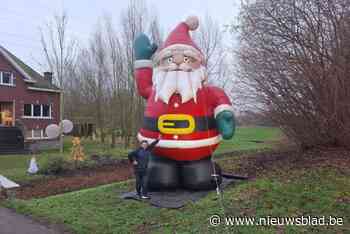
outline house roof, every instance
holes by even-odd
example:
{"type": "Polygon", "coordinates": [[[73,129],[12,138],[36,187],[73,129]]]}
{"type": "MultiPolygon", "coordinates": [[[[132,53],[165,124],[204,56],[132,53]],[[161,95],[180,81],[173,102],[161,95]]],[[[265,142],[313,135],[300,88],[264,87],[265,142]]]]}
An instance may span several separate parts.
{"type": "Polygon", "coordinates": [[[21,73],[24,77],[25,82],[30,83],[29,88],[33,88],[35,90],[44,89],[42,90],[50,91],[50,90],[54,91],[58,91],[60,90],[57,86],[53,84],[47,79],[42,75],[37,72],[13,54],[6,49],[4,47],[0,46],[0,53],[21,73]]]}

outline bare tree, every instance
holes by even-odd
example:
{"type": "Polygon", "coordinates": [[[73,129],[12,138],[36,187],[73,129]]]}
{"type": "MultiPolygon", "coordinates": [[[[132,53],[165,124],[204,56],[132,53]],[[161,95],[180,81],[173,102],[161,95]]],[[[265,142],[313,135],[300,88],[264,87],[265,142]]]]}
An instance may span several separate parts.
{"type": "Polygon", "coordinates": [[[125,144],[128,145],[130,141],[130,137],[133,136],[143,121],[144,100],[135,93],[135,85],[133,73],[134,61],[133,43],[136,37],[142,32],[151,32],[153,39],[161,41],[161,36],[158,21],[156,17],[153,17],[153,20],[149,20],[150,16],[148,8],[143,0],[131,0],[127,9],[122,13],[121,18],[122,31],[121,32],[121,41],[125,56],[125,74],[127,82],[125,87],[128,91],[128,97],[130,105],[126,106],[127,110],[126,112],[129,117],[125,118],[125,125],[123,134],[126,140],[125,144]]]}
{"type": "Polygon", "coordinates": [[[205,59],[205,63],[207,66],[207,70],[209,81],[221,86],[224,87],[229,80],[227,71],[228,67],[227,60],[227,50],[224,45],[224,41],[223,34],[224,36],[224,31],[217,21],[212,18],[208,13],[204,18],[200,20],[200,26],[196,32],[195,30],[192,36],[204,55],[205,59]]]}
{"type": "MultiPolygon", "coordinates": [[[[56,14],[52,22],[50,22],[46,25],[44,29],[41,29],[41,42],[47,65],[50,71],[54,72],[54,77],[56,78],[56,82],[61,89],[60,102],[60,121],[62,121],[64,116],[64,102],[65,78],[66,72],[70,71],[70,67],[72,66],[75,60],[75,54],[76,44],[75,40],[69,39],[67,32],[68,19],[67,15],[65,11],[60,14],[56,14]]],[[[60,145],[60,150],[63,154],[63,142],[62,125],[61,124],[60,145]]]]}
{"type": "Polygon", "coordinates": [[[114,147],[116,146],[116,138],[122,128],[125,121],[124,117],[126,108],[123,107],[123,92],[125,89],[125,85],[123,85],[124,80],[125,76],[125,59],[122,46],[119,37],[118,33],[114,30],[111,17],[105,17],[105,25],[107,41],[107,45],[110,63],[111,76],[110,85],[109,89],[111,94],[110,105],[113,106],[111,113],[110,111],[111,133],[111,146],[114,147]]]}
{"type": "Polygon", "coordinates": [[[103,36],[102,25],[98,25],[96,30],[90,43],[90,47],[91,53],[95,63],[95,77],[93,85],[96,94],[95,98],[95,103],[97,123],[102,143],[106,142],[105,141],[106,133],[106,115],[105,117],[106,110],[103,105],[106,101],[105,97],[105,93],[107,82],[107,78],[110,74],[107,66],[108,61],[108,57],[105,38],[103,36]]]}
{"type": "Polygon", "coordinates": [[[242,87],[248,91],[241,90],[246,99],[256,103],[255,108],[259,109],[281,126],[285,133],[304,148],[310,148],[318,145],[349,146],[350,138],[349,132],[350,128],[350,81],[347,76],[350,71],[350,45],[349,41],[350,31],[350,6],[346,0],[324,1],[312,0],[308,1],[296,0],[258,0],[251,3],[243,3],[240,18],[240,48],[238,54],[240,68],[239,75],[242,87]]]}
{"type": "Polygon", "coordinates": [[[131,141],[143,120],[144,102],[135,92],[135,84],[133,74],[134,56],[133,47],[133,43],[137,35],[142,32],[148,32],[151,38],[159,44],[162,40],[162,35],[157,16],[150,13],[144,1],[140,0],[132,0],[127,8],[122,12],[120,20],[120,30],[113,26],[113,22],[112,17],[105,15],[102,21],[97,26],[89,43],[89,47],[80,50],[76,64],[73,69],[70,79],[69,92],[69,103],[73,105],[71,115],[80,118],[87,115],[93,117],[98,128],[98,133],[103,142],[110,134],[112,148],[117,144],[117,135],[124,140],[124,146],[128,147],[131,141]]]}
{"type": "Polygon", "coordinates": [[[154,17],[150,20],[149,27],[149,33],[151,36],[150,38],[152,42],[153,42],[159,46],[163,43],[163,32],[161,29],[159,22],[158,15],[154,14],[150,16],[154,17]]]}

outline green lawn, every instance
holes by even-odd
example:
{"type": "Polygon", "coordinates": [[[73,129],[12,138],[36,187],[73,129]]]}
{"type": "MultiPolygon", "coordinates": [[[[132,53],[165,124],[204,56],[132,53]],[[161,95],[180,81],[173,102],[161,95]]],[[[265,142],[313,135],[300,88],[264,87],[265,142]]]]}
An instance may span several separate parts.
{"type": "MultiPolygon", "coordinates": [[[[241,127],[237,129],[235,136],[232,140],[223,141],[215,152],[217,154],[226,152],[264,149],[268,149],[274,147],[275,143],[278,142],[282,134],[278,128],[264,127],[241,127]],[[263,141],[258,143],[252,141],[263,141]]],[[[0,155],[0,174],[9,177],[9,178],[18,182],[28,181],[42,176],[39,175],[33,176],[27,175],[26,171],[28,166],[31,155],[0,155]]],[[[93,154],[106,154],[111,155],[116,158],[126,158],[128,150],[120,147],[113,149],[107,143],[103,144],[99,142],[90,140],[83,140],[82,142],[86,155],[89,156],[93,154]]],[[[41,153],[37,156],[39,166],[45,164],[52,157],[60,155],[57,150],[49,150],[41,153]]],[[[67,137],[65,141],[64,157],[68,159],[70,155],[71,142],[71,138],[67,137]]]]}
{"type": "Polygon", "coordinates": [[[46,218],[50,221],[64,224],[78,234],[146,233],[272,233],[350,233],[349,217],[350,211],[350,203],[342,202],[340,198],[349,197],[350,186],[348,177],[336,170],[324,168],[315,168],[308,170],[296,170],[292,172],[281,170],[276,174],[272,174],[268,177],[263,177],[251,182],[241,182],[231,186],[225,190],[224,201],[227,216],[275,217],[308,216],[323,216],[343,217],[344,226],[244,226],[226,227],[222,225],[215,227],[211,227],[208,221],[209,217],[215,214],[224,216],[215,192],[198,202],[178,210],[154,208],[145,203],[122,200],[117,197],[121,192],[130,189],[131,182],[118,183],[41,199],[26,201],[16,200],[6,203],[8,207],[15,208],[18,212],[46,218]],[[286,177],[289,179],[281,179],[281,175],[286,177]]]}
{"type": "MultiPolygon", "coordinates": [[[[160,209],[141,202],[123,200],[118,197],[122,192],[132,190],[134,186],[133,180],[78,191],[45,198],[25,201],[21,200],[10,200],[3,203],[5,206],[16,209],[18,213],[29,214],[39,218],[44,218],[51,222],[63,224],[77,234],[149,233],[264,233],[350,233],[350,186],[348,161],[340,157],[332,161],[334,157],[318,159],[317,153],[311,156],[303,155],[310,159],[298,164],[300,154],[298,152],[287,161],[280,161],[275,164],[273,160],[266,163],[272,167],[264,169],[256,168],[259,172],[256,179],[238,182],[226,188],[224,194],[224,203],[226,216],[272,217],[331,216],[343,219],[343,226],[230,226],[220,225],[216,227],[209,226],[209,217],[216,214],[225,217],[215,192],[211,192],[208,196],[195,203],[190,204],[181,209],[160,209]]],[[[240,128],[231,144],[224,142],[222,152],[231,149],[239,151],[271,148],[281,135],[277,129],[265,128],[240,128]],[[251,141],[264,141],[264,143],[251,144],[251,141]]],[[[235,158],[228,155],[216,159],[225,169],[236,171],[244,170],[249,164],[244,164],[251,155],[242,154],[238,156],[234,152],[235,158]]],[[[289,154],[281,154],[282,160],[289,154]]],[[[253,158],[252,163],[257,162],[253,158]]]]}
{"type": "Polygon", "coordinates": [[[282,138],[282,134],[279,128],[267,127],[241,127],[237,129],[234,138],[231,140],[223,140],[218,148],[215,152],[215,154],[218,154],[226,152],[239,151],[255,150],[262,149],[270,149],[274,147],[277,142],[282,138]]]}
{"type": "MultiPolygon", "coordinates": [[[[32,155],[0,155],[0,174],[8,177],[13,180],[20,182],[27,181],[38,178],[43,176],[41,175],[28,175],[26,172],[32,155]]],[[[99,142],[90,140],[83,140],[82,144],[84,148],[84,151],[87,157],[91,156],[92,154],[107,155],[111,155],[116,158],[124,158],[128,150],[121,147],[111,148],[107,143],[103,144],[99,142]]],[[[37,155],[37,159],[39,166],[45,164],[50,158],[59,156],[60,155],[58,150],[46,150],[37,155]]],[[[69,159],[72,145],[70,136],[65,139],[64,150],[64,158],[69,159]]]]}

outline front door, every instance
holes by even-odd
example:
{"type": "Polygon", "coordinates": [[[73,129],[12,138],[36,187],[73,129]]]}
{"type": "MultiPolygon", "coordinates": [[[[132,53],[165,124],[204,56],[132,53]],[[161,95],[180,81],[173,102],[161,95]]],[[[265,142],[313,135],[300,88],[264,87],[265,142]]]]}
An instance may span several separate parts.
{"type": "Polygon", "coordinates": [[[13,103],[11,102],[0,102],[0,125],[3,126],[13,126],[14,115],[13,114],[13,103]]]}

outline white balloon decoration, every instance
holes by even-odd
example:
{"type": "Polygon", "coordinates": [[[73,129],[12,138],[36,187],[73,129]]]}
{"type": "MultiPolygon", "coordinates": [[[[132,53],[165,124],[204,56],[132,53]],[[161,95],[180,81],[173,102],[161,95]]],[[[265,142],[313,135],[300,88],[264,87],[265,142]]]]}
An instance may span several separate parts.
{"type": "Polygon", "coordinates": [[[72,121],[66,119],[62,121],[63,127],[63,133],[67,134],[71,132],[72,131],[74,126],[72,122],[72,121]]]}
{"type": "Polygon", "coordinates": [[[48,138],[52,139],[57,138],[60,134],[60,127],[57,125],[55,124],[51,124],[47,126],[45,130],[46,134],[48,137],[48,138]]]}
{"type": "Polygon", "coordinates": [[[70,133],[73,129],[74,125],[73,125],[72,121],[68,120],[64,120],[60,123],[62,124],[62,128],[61,130],[61,126],[55,124],[51,124],[47,126],[45,130],[46,134],[47,135],[49,139],[53,139],[59,137],[59,136],[61,132],[66,134],[70,133]]]}

